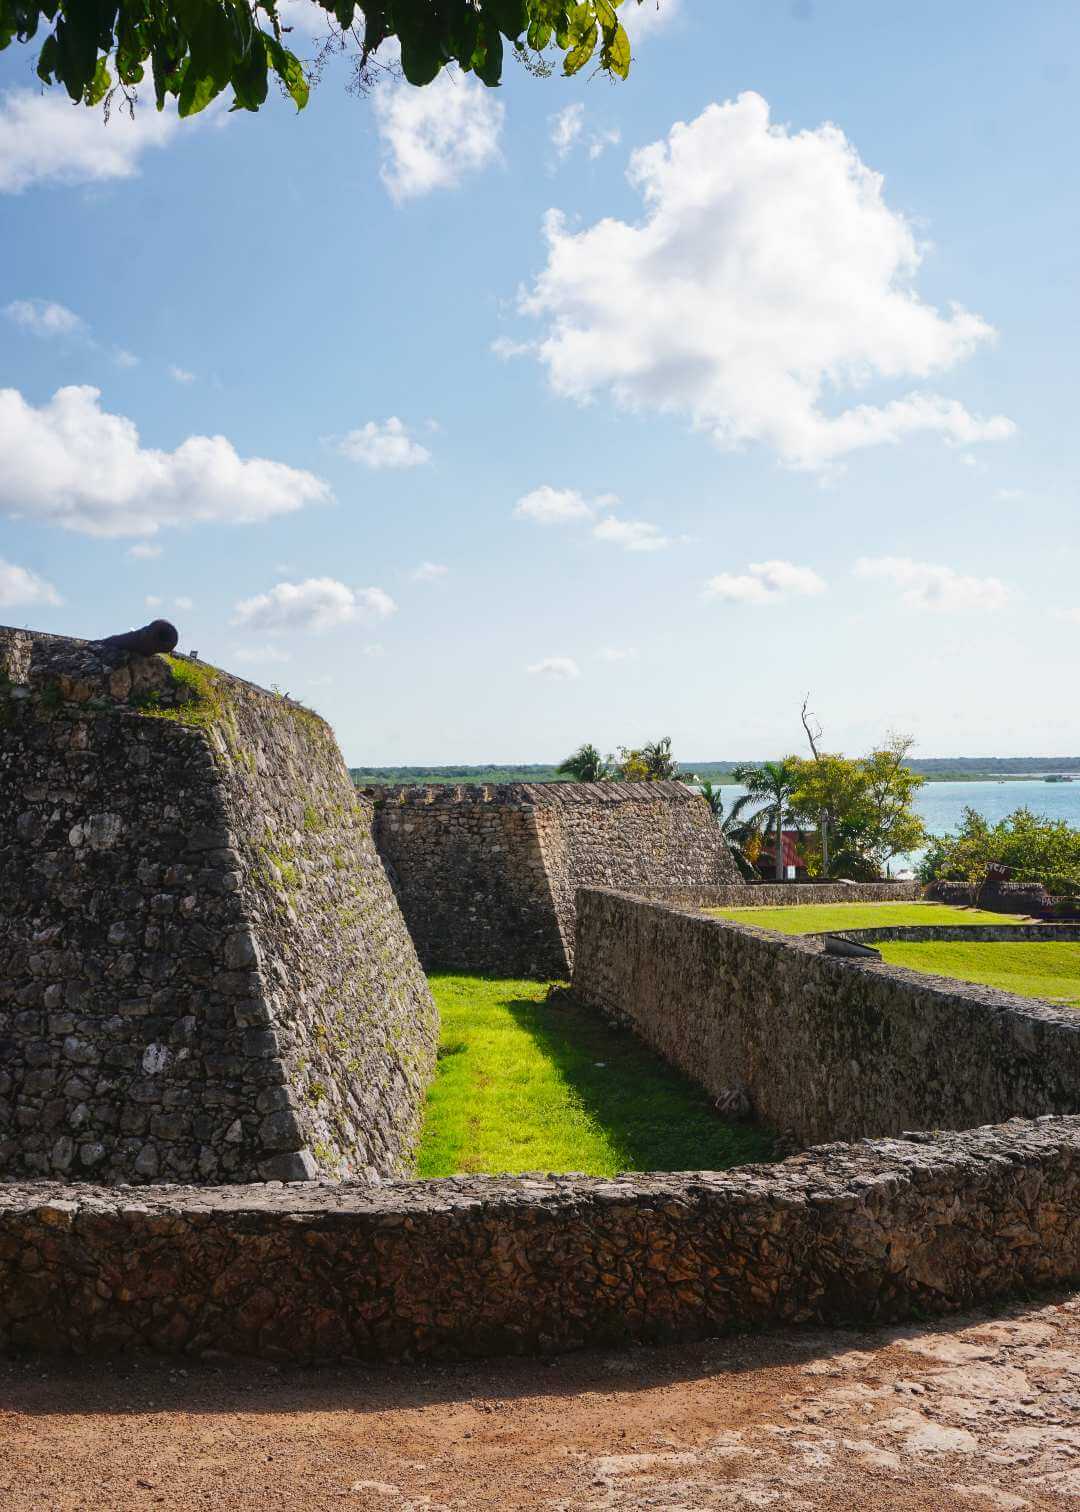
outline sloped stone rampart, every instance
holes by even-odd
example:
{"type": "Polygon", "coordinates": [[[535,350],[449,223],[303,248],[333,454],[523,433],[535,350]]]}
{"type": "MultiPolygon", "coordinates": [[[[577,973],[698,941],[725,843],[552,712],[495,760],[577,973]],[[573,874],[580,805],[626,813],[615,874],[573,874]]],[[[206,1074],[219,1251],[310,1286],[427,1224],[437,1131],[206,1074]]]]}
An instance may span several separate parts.
{"type": "Polygon", "coordinates": [[[879,962],[828,957],[820,940],[778,933],[610,891],[583,889],[578,896],[574,991],[581,1001],[630,1026],[659,1053],[715,1095],[742,1085],[763,1122],[792,1132],[803,1142],[885,1136],[912,1129],[969,1127],[1010,1118],[1072,1113],[1080,1109],[1080,1015],[1073,1009],[879,962]]]}
{"type": "Polygon", "coordinates": [[[575,892],[585,883],[633,888],[662,884],[713,888],[725,883],[739,885],[731,859],[706,802],[679,782],[586,784],[566,783],[366,788],[376,808],[375,838],[425,968],[551,977],[567,977],[572,966],[575,892]]]}
{"type": "Polygon", "coordinates": [[[729,1329],[809,1322],[874,1323],[953,1311],[1002,1294],[1080,1280],[1080,1119],[1062,1118],[918,1138],[824,1146],[772,1167],[750,1166],[728,1172],[590,1178],[465,1178],[371,1188],[348,1185],[116,1190],[40,1183],[0,1187],[0,1350],[105,1351],[140,1346],[174,1352],[234,1352],[281,1360],[446,1358],[559,1351],[590,1345],[707,1336],[729,1329]]]}
{"type": "Polygon", "coordinates": [[[0,1173],[114,1181],[247,1181],[258,1178],[407,1173],[437,1038],[435,1006],[371,839],[371,806],[356,796],[329,727],[309,710],[203,664],[153,657],[118,665],[91,643],[3,630],[0,642],[0,1173]]]}

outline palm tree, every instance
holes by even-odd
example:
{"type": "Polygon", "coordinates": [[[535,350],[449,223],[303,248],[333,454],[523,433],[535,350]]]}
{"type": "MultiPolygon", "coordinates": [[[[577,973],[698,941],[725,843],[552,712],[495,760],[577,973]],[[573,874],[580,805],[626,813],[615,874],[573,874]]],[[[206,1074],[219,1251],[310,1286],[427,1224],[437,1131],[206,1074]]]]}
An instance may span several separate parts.
{"type": "Polygon", "coordinates": [[[584,743],[556,768],[556,774],[570,776],[574,781],[594,783],[609,780],[610,774],[610,758],[603,757],[597,748],[590,743],[584,743]]]}
{"type": "Polygon", "coordinates": [[[763,807],[754,814],[753,820],[765,843],[774,838],[775,880],[782,881],[784,877],[783,848],[783,829],[785,818],[789,817],[788,808],[789,802],[798,785],[798,769],[793,759],[787,758],[778,762],[764,762],[760,766],[744,765],[736,768],[733,774],[736,780],[746,785],[748,799],[765,800],[763,807]]]}
{"type": "Polygon", "coordinates": [[[710,779],[697,779],[698,787],[701,795],[708,804],[713,815],[720,824],[723,820],[724,806],[722,789],[714,785],[710,779]]]}
{"type": "Polygon", "coordinates": [[[758,826],[755,815],[744,816],[744,810],[755,801],[755,795],[746,793],[736,798],[727,814],[723,814],[723,801],[719,794],[721,808],[718,816],[721,832],[728,849],[744,879],[751,880],[758,875],[747,851],[751,841],[758,832],[758,826]]]}

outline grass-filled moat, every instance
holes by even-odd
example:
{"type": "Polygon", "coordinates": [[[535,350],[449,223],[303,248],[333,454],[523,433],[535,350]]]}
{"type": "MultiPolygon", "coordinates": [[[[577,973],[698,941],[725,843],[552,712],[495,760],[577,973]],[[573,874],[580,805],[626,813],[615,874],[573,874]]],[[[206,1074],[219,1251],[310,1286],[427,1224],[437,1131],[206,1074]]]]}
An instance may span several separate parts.
{"type": "Polygon", "coordinates": [[[575,1172],[604,1176],[627,1170],[714,1170],[772,1157],[772,1137],[760,1128],[723,1122],[707,1094],[664,1063],[628,1031],[619,1030],[561,994],[549,1001],[547,983],[437,974],[431,981],[442,1019],[438,1070],[428,1097],[417,1171],[422,1178],[464,1173],[575,1172]]]}
{"type": "Polygon", "coordinates": [[[905,903],[867,903],[797,904],[788,906],[711,909],[705,911],[713,915],[779,932],[799,934],[862,928],[908,925],[948,925],[983,924],[1006,925],[1024,922],[1021,918],[972,908],[964,908],[933,902],[909,902],[905,903]]]}
{"type": "Polygon", "coordinates": [[[880,942],[876,947],[887,962],[921,971],[1005,990],[1023,996],[1034,997],[1073,1007],[1080,1007],[1080,943],[1053,941],[1045,942],[918,942],[880,942]]]}
{"type": "MultiPolygon", "coordinates": [[[[875,944],[886,961],[924,972],[1006,990],[1021,995],[1080,1007],[1080,944],[1061,941],[1017,942],[887,941],[875,944]]],[[[793,905],[788,907],[709,910],[714,915],[776,931],[796,934],[897,925],[943,924],[964,926],[987,923],[1004,927],[1025,921],[1015,916],[928,902],[900,904],[861,904],[793,905]]]]}

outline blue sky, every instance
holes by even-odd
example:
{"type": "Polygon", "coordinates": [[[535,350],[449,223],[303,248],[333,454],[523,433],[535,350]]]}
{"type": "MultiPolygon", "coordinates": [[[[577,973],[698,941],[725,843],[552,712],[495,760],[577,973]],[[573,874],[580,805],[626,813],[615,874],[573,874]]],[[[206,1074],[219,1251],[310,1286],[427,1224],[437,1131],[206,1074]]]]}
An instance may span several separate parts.
{"type": "MultiPolygon", "coordinates": [[[[685,759],[763,756],[799,747],[798,705],[809,689],[830,747],[858,752],[893,727],[915,735],[921,755],[1080,752],[1075,669],[1080,636],[1077,385],[1076,7],[1070,3],[873,6],[829,0],[645,0],[630,81],[534,79],[512,64],[494,93],[462,77],[425,92],[389,80],[359,99],[331,67],[304,114],[277,100],[257,117],[99,119],[37,89],[27,47],[0,54],[0,621],[95,637],[167,614],[204,658],[305,699],[331,719],[353,764],[553,760],[587,738],[606,749],[669,733],[685,759]]],[[[294,0],[296,50],[310,55],[307,0],[294,0]]]]}

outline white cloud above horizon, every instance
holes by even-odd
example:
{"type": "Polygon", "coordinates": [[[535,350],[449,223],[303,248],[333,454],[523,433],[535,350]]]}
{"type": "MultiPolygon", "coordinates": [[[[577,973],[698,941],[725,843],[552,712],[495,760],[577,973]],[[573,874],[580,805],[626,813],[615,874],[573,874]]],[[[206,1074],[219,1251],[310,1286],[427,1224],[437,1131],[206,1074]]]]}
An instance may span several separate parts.
{"type": "Polygon", "coordinates": [[[308,578],[300,583],[281,582],[267,592],[240,601],[235,605],[231,624],[237,627],[271,632],[288,630],[322,632],[350,623],[375,623],[395,613],[398,606],[385,591],[377,587],[353,589],[335,578],[308,578]]]}
{"type": "Polygon", "coordinates": [[[707,580],[703,596],[707,599],[718,599],[728,602],[756,605],[773,604],[785,598],[818,596],[827,590],[827,585],[822,577],[813,569],[781,560],[771,560],[759,563],[750,563],[745,574],[721,573],[707,580]]]}
{"type": "Polygon", "coordinates": [[[291,653],[271,644],[257,646],[237,647],[232,651],[232,660],[242,664],[258,665],[263,664],[285,664],[292,661],[291,653]]]}
{"type": "Polygon", "coordinates": [[[901,602],[912,608],[941,612],[995,611],[1004,607],[1014,596],[1012,590],[997,577],[978,577],[959,573],[951,567],[915,561],[909,558],[888,556],[877,558],[859,558],[853,569],[856,576],[870,580],[884,580],[900,590],[901,602]]]}
{"type": "Polygon", "coordinates": [[[60,388],[47,403],[34,407],[15,389],[0,389],[0,512],[99,537],[152,536],[161,528],[210,522],[253,524],[332,498],[327,484],[310,472],[263,458],[242,458],[225,436],[190,436],[172,451],[143,447],[134,421],[102,409],[100,390],[89,385],[60,388]]]}
{"type": "Polygon", "coordinates": [[[613,517],[608,517],[597,522],[593,527],[592,534],[595,539],[610,544],[621,546],[624,550],[636,552],[650,552],[667,548],[671,543],[671,538],[663,534],[659,527],[652,523],[640,521],[626,521],[613,517]]]}
{"type": "Polygon", "coordinates": [[[195,382],[195,374],[189,370],[183,368],[175,364],[169,364],[167,370],[170,377],[177,383],[185,386],[190,385],[195,382]]]}
{"type": "Polygon", "coordinates": [[[667,137],[633,153],[627,177],[644,202],[644,218],[635,224],[608,217],[577,232],[557,210],[546,217],[547,262],[519,309],[545,323],[545,333],[534,349],[556,393],[583,402],[606,394],[619,409],[681,414],[725,449],[760,442],[791,466],[820,469],[861,447],[892,443],[922,431],[963,446],[1013,435],[1011,420],[973,416],[958,400],[919,388],[879,405],[858,403],[834,413],[836,398],[878,382],[925,381],[952,368],[995,337],[987,321],[955,304],[944,314],[921,300],[914,285],[925,252],[907,219],[885,203],[882,177],[868,168],[837,126],[795,132],[770,123],[767,103],[749,92],[673,126],[667,137]]]}
{"type": "Polygon", "coordinates": [[[59,605],[63,600],[53,585],[32,570],[0,558],[0,609],[40,604],[59,605]]]}
{"type": "Polygon", "coordinates": [[[495,94],[472,75],[446,69],[430,84],[420,89],[405,82],[381,85],[373,92],[372,101],[382,157],[380,177],[392,199],[398,204],[439,190],[455,188],[468,176],[500,160],[499,140],[506,110],[495,94]]]}
{"type": "Polygon", "coordinates": [[[536,676],[552,681],[571,681],[581,677],[580,667],[573,658],[561,656],[550,656],[528,666],[527,670],[530,676],[536,676]]]}
{"type": "Polygon", "coordinates": [[[143,542],[138,542],[127,549],[127,556],[135,560],[149,560],[159,558],[163,553],[163,548],[159,545],[143,542]]]}
{"type": "Polygon", "coordinates": [[[540,486],[521,497],[514,506],[513,513],[515,518],[526,519],[542,525],[552,525],[593,518],[598,509],[614,507],[617,500],[613,494],[605,494],[589,502],[580,491],[572,488],[557,488],[546,484],[540,486]]]}
{"type": "Polygon", "coordinates": [[[681,11],[683,0],[644,0],[639,4],[634,0],[626,0],[617,13],[632,42],[646,39],[677,18],[681,11]]]}
{"type": "Polygon", "coordinates": [[[549,139],[559,162],[565,161],[575,147],[580,144],[586,148],[588,158],[592,161],[600,157],[608,148],[619,144],[622,132],[617,128],[606,128],[585,134],[585,107],[581,102],[571,103],[549,117],[549,139]]]}
{"type": "MultiPolygon", "coordinates": [[[[147,98],[137,107],[132,120],[125,110],[115,109],[106,124],[102,110],[75,106],[59,87],[47,91],[18,87],[0,92],[0,193],[16,194],[39,184],[86,184],[133,178],[138,172],[141,157],[150,150],[170,144],[181,124],[173,108],[159,114],[147,98]]],[[[211,113],[216,117],[221,113],[210,106],[211,113]]]]}
{"type": "Polygon", "coordinates": [[[338,442],[337,449],[343,455],[374,470],[389,469],[405,469],[423,465],[431,461],[431,452],[412,437],[406,424],[396,416],[390,416],[385,422],[369,421],[362,426],[349,432],[338,442]]]}
{"type": "Polygon", "coordinates": [[[66,337],[86,333],[86,325],[82,318],[59,302],[36,297],[14,300],[5,306],[3,312],[6,318],[21,328],[40,338],[66,337]]]}
{"type": "Polygon", "coordinates": [[[410,579],[415,582],[428,582],[440,580],[449,574],[449,567],[443,564],[428,561],[424,561],[410,572],[410,579]]]}

